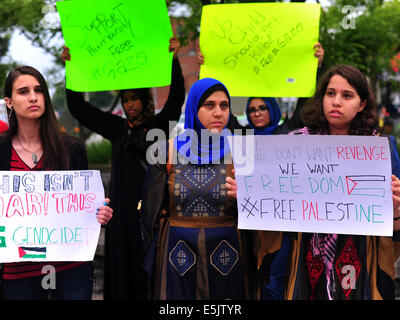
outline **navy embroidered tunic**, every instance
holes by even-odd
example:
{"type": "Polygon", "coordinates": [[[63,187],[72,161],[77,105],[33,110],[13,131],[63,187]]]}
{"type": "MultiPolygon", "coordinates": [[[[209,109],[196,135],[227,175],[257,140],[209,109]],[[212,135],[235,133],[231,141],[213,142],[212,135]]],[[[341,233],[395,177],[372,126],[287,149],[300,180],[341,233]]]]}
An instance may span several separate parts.
{"type": "Polygon", "coordinates": [[[242,299],[246,298],[240,242],[240,234],[236,226],[236,220],[233,200],[227,198],[225,187],[226,173],[232,170],[232,165],[218,164],[200,166],[194,165],[179,165],[173,165],[168,177],[169,199],[169,216],[166,220],[166,227],[161,238],[161,254],[155,270],[156,282],[155,299],[242,299]]]}

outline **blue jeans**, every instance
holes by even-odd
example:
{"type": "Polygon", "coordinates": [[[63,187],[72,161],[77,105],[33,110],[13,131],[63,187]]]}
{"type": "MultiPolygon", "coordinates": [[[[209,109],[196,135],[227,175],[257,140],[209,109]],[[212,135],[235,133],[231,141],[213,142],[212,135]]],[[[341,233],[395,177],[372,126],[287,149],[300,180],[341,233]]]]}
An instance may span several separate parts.
{"type": "Polygon", "coordinates": [[[91,300],[93,289],[93,269],[91,263],[86,263],[82,265],[71,269],[58,272],[55,273],[55,289],[43,289],[42,284],[42,279],[47,275],[14,280],[3,280],[3,298],[6,300],[91,300]]]}

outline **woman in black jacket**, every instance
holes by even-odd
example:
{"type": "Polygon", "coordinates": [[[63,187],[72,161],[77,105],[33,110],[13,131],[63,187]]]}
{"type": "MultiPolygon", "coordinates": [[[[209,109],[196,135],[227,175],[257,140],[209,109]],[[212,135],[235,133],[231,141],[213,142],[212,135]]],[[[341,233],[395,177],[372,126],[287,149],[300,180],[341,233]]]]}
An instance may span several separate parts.
{"type": "MultiPolygon", "coordinates": [[[[46,82],[41,74],[34,68],[27,66],[21,66],[10,72],[5,83],[5,99],[9,122],[9,130],[0,134],[0,170],[21,171],[56,170],[86,170],[88,166],[85,149],[73,138],[61,133],[53,109],[46,82]]],[[[51,298],[60,299],[91,299],[93,284],[92,269],[91,262],[35,262],[19,262],[5,263],[2,277],[4,298],[8,300],[23,299],[34,300],[51,298]],[[43,276],[42,267],[52,265],[56,272],[56,289],[50,291],[42,287],[43,276]]],[[[97,220],[104,225],[112,218],[112,209],[106,206],[102,206],[97,213],[97,220]]],[[[106,203],[110,200],[105,198],[106,203]]]]}
{"type": "MultiPolygon", "coordinates": [[[[146,134],[148,130],[155,128],[163,130],[168,138],[170,121],[178,121],[185,96],[184,80],[177,55],[180,43],[174,37],[170,41],[170,51],[174,51],[174,57],[172,65],[172,79],[168,98],[161,112],[154,116],[154,107],[151,95],[150,88],[124,90],[120,92],[121,100],[127,119],[100,110],[85,102],[81,94],[67,89],[67,103],[71,114],[85,126],[91,130],[101,135],[112,142],[112,160],[110,190],[110,205],[114,210],[114,217],[111,223],[107,226],[105,244],[104,299],[147,299],[147,288],[145,274],[141,267],[143,256],[143,250],[137,206],[141,196],[145,170],[147,165],[146,160],[146,147],[152,143],[146,143],[146,134]]],[[[62,57],[67,60],[71,59],[68,50],[64,50],[62,57]]]]}

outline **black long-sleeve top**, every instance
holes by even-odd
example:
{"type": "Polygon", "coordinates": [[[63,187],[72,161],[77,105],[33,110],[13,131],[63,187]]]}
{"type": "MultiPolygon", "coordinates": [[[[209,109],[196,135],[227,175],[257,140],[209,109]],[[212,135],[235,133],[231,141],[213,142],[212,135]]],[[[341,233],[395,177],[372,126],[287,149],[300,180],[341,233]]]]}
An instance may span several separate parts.
{"type": "Polygon", "coordinates": [[[110,191],[109,196],[111,200],[110,205],[114,210],[113,216],[106,229],[105,252],[105,270],[104,297],[113,299],[146,298],[145,279],[140,267],[143,253],[140,233],[139,216],[137,210],[137,204],[141,198],[145,169],[142,164],[143,158],[143,150],[138,150],[134,148],[125,148],[124,144],[129,136],[137,134],[141,129],[149,130],[155,128],[163,129],[168,139],[169,121],[178,121],[181,114],[181,110],[185,97],[184,80],[178,58],[174,59],[172,65],[172,76],[169,95],[162,111],[150,119],[138,126],[131,128],[126,124],[127,120],[108,112],[104,112],[84,101],[82,93],[66,90],[68,108],[73,116],[89,129],[101,135],[112,142],[112,157],[110,191]]]}
{"type": "MultiPolygon", "coordinates": [[[[95,132],[101,135],[112,142],[120,139],[123,133],[126,119],[120,117],[109,112],[102,111],[84,100],[82,93],[66,89],[67,104],[69,110],[73,116],[86,127],[95,132]]],[[[149,130],[153,128],[158,128],[167,133],[169,129],[169,121],[178,121],[181,114],[181,108],[184,102],[185,94],[184,80],[180,64],[178,59],[173,59],[172,68],[172,77],[169,95],[167,100],[161,112],[141,125],[141,126],[149,130]]]]}

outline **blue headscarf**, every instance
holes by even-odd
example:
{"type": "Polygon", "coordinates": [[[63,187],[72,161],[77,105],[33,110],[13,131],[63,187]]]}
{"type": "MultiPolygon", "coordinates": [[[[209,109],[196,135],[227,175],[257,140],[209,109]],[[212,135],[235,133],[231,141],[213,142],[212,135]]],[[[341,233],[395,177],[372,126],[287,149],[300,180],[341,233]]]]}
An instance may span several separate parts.
{"type": "Polygon", "coordinates": [[[191,164],[198,164],[219,163],[224,156],[230,152],[227,136],[231,134],[229,130],[225,128],[218,134],[212,134],[207,131],[198,118],[197,113],[201,103],[210,95],[215,91],[223,89],[229,98],[229,107],[230,109],[231,101],[229,93],[225,86],[218,80],[210,78],[204,78],[195,82],[190,89],[187,100],[185,110],[185,123],[184,125],[185,131],[174,139],[174,146],[180,155],[187,159],[191,164]],[[219,89],[213,91],[213,87],[218,87],[219,89]]]}
{"type": "Polygon", "coordinates": [[[250,101],[256,97],[250,97],[247,102],[246,107],[246,114],[248,122],[250,126],[254,131],[256,135],[271,135],[275,130],[278,126],[278,124],[282,116],[280,108],[275,98],[259,98],[264,101],[267,106],[269,110],[270,116],[270,123],[266,127],[260,128],[255,128],[250,119],[249,112],[248,108],[249,108],[250,101]]]}

